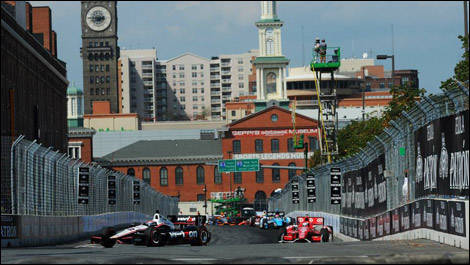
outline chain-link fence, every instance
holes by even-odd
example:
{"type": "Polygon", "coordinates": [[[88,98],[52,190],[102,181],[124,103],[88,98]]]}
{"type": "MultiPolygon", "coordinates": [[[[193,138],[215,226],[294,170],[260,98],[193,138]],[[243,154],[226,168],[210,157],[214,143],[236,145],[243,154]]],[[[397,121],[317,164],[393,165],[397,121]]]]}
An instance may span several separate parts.
{"type": "Polygon", "coordinates": [[[2,214],[10,214],[44,216],[81,216],[115,212],[133,211],[151,215],[158,209],[162,215],[178,214],[178,199],[158,193],[146,183],[137,178],[81,161],[70,158],[66,155],[27,140],[20,136],[13,143],[10,137],[2,137],[2,171],[1,210],[2,214]],[[88,204],[79,203],[79,168],[88,168],[89,172],[86,197],[88,204]],[[115,176],[115,193],[113,197],[114,203],[109,202],[108,176],[115,176]],[[137,204],[135,197],[135,186],[137,182],[139,186],[139,199],[137,204]]]}
{"type": "MultiPolygon", "coordinates": [[[[315,175],[316,195],[316,201],[312,203],[307,203],[306,174],[294,177],[293,180],[299,180],[299,204],[293,204],[292,197],[292,180],[287,184],[282,191],[275,194],[267,201],[269,210],[279,210],[287,213],[295,211],[306,211],[321,212],[345,215],[341,208],[355,206],[356,198],[352,192],[341,193],[341,205],[331,205],[330,170],[333,167],[341,169],[342,176],[349,172],[362,169],[380,157],[385,157],[385,166],[382,177],[385,181],[386,199],[386,208],[382,212],[393,209],[410,201],[417,199],[415,192],[416,168],[415,132],[429,122],[469,110],[469,94],[468,85],[459,84],[458,88],[446,91],[438,95],[424,96],[410,111],[402,113],[401,117],[390,122],[390,126],[384,129],[383,133],[370,142],[357,154],[329,164],[310,169],[308,173],[315,175]],[[403,188],[406,176],[408,177],[408,194],[404,194],[403,188]]],[[[376,187],[373,188],[374,197],[377,196],[378,191],[376,187]]],[[[435,195],[430,197],[450,197],[435,195]]],[[[355,214],[346,214],[353,216],[355,214]]]]}

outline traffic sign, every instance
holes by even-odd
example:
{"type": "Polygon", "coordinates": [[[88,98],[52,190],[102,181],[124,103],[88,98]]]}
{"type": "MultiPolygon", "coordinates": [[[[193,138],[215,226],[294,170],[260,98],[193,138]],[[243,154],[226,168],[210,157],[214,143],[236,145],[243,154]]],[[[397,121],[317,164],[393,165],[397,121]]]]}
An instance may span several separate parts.
{"type": "Polygon", "coordinates": [[[220,173],[237,172],[259,171],[259,159],[238,159],[236,160],[231,159],[227,160],[219,160],[218,163],[218,168],[220,173]]]}

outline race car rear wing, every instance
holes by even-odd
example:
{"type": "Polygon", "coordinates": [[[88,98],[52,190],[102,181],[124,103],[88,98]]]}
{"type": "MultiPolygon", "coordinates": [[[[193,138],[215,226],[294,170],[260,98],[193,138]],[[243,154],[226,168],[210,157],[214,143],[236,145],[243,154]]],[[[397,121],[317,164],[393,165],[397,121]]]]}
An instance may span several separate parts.
{"type": "Polygon", "coordinates": [[[191,225],[200,226],[205,224],[207,220],[206,216],[204,215],[168,215],[167,217],[169,221],[176,225],[191,225]]]}
{"type": "Polygon", "coordinates": [[[297,224],[301,224],[302,223],[307,222],[313,225],[322,225],[324,224],[324,220],[323,217],[314,217],[304,216],[300,216],[298,217],[297,218],[297,224]]]}
{"type": "Polygon", "coordinates": [[[284,217],[285,216],[285,212],[267,212],[266,216],[267,215],[269,217],[273,217],[277,214],[279,214],[280,217],[284,217]]]}

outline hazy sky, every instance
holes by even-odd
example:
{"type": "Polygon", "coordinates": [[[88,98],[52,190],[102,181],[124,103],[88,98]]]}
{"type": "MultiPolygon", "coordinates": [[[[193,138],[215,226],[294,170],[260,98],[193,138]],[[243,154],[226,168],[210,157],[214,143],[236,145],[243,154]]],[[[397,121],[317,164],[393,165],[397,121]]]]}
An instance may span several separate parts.
{"type": "MultiPolygon", "coordinates": [[[[378,54],[392,54],[392,23],[393,28],[396,69],[415,69],[419,71],[420,87],[434,93],[439,92],[440,82],[452,76],[454,67],[463,52],[457,36],[464,32],[463,9],[463,1],[421,2],[338,2],[316,1],[312,2],[278,1],[278,17],[285,22],[282,31],[282,42],[283,54],[290,59],[290,67],[302,66],[303,60],[307,65],[311,58],[311,44],[315,37],[325,38],[329,46],[341,46],[343,58],[361,57],[363,52],[369,53],[369,58],[374,57],[378,54]],[[303,29],[305,56],[302,60],[302,25],[303,29]]],[[[258,1],[234,2],[178,2],[118,1],[118,45],[123,49],[149,49],[155,47],[159,59],[167,59],[189,52],[208,58],[222,54],[243,53],[251,49],[258,49],[257,29],[253,23],[260,17],[260,5],[258,1]]],[[[80,57],[81,37],[80,2],[32,1],[33,6],[49,5],[52,10],[53,29],[58,35],[58,57],[67,63],[68,78],[82,88],[82,61],[80,57]]],[[[376,64],[384,64],[386,70],[391,70],[391,61],[376,61],[376,64]]]]}

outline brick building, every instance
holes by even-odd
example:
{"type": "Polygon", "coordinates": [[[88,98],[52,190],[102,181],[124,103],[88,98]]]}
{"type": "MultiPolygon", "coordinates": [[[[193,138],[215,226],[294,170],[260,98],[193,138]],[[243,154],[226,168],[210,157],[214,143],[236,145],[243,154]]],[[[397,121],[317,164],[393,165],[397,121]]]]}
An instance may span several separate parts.
{"type": "MultiPolygon", "coordinates": [[[[277,106],[273,106],[250,115],[227,125],[227,130],[222,140],[223,159],[260,159],[260,165],[273,166],[286,166],[304,167],[305,165],[303,150],[297,150],[293,148],[293,126],[292,122],[291,111],[285,109],[277,106]]],[[[253,202],[255,208],[262,209],[266,199],[271,195],[274,190],[281,188],[288,182],[290,178],[300,173],[301,170],[296,170],[272,168],[263,168],[258,172],[231,173],[233,176],[233,182],[232,187],[240,186],[246,189],[245,196],[249,202],[253,202]]],[[[296,126],[297,134],[305,134],[305,140],[309,145],[309,156],[313,155],[313,151],[318,148],[318,121],[296,113],[296,126]]]]}
{"type": "Polygon", "coordinates": [[[103,157],[97,162],[104,166],[108,167],[126,174],[135,176],[148,183],[156,190],[165,194],[179,197],[181,201],[199,201],[204,200],[204,196],[203,187],[207,185],[208,194],[213,191],[229,191],[229,181],[228,177],[218,173],[217,166],[211,165],[206,165],[206,163],[215,163],[222,158],[222,154],[221,141],[216,139],[205,140],[195,139],[188,140],[161,140],[139,141],[122,148],[103,157]]]}
{"type": "Polygon", "coordinates": [[[72,158],[81,160],[87,163],[91,163],[93,159],[93,136],[96,132],[95,130],[86,128],[74,127],[76,128],[69,128],[68,133],[68,150],[67,154],[72,158]]]}

